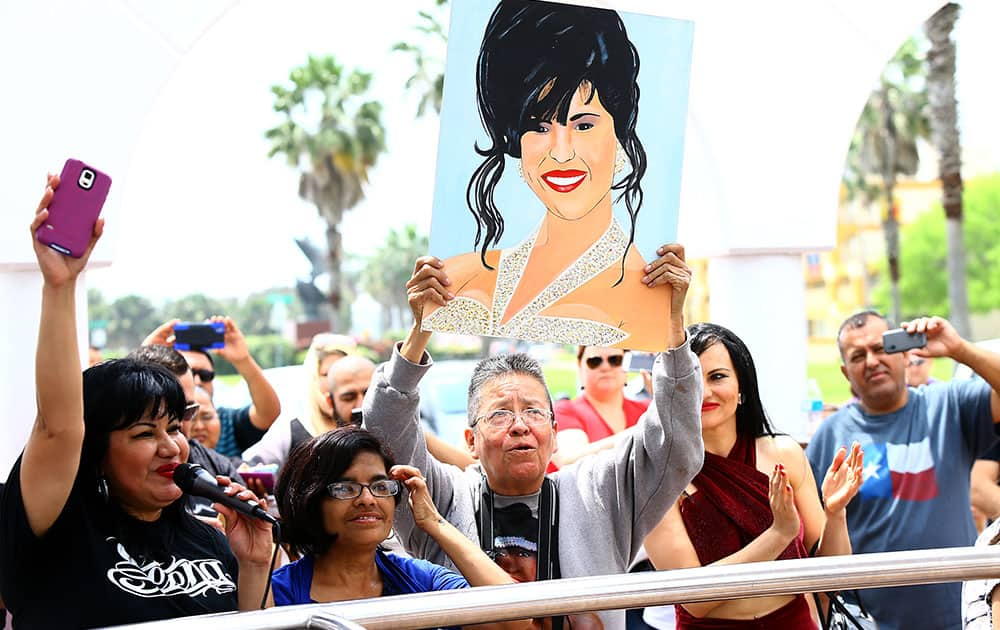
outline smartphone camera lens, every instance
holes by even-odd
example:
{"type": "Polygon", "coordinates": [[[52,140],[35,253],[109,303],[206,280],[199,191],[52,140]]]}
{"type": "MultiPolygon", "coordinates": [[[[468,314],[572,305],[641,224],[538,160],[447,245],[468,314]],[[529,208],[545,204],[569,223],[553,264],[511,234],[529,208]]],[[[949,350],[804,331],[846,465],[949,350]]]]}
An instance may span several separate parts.
{"type": "Polygon", "coordinates": [[[94,184],[96,176],[92,170],[88,169],[83,169],[78,180],[78,185],[85,190],[90,190],[94,184]]]}

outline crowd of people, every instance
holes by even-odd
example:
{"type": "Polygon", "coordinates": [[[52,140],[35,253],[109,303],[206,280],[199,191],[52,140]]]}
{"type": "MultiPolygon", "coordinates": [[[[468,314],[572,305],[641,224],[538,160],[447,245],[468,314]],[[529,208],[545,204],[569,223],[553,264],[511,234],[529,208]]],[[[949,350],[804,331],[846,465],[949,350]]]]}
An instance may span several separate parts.
{"type": "MultiPolygon", "coordinates": [[[[669,348],[646,376],[650,400],[625,398],[624,349],[578,347],[580,397],[553,404],[539,363],[524,353],[489,356],[478,364],[469,385],[466,455],[437,450],[440,440],[420,424],[419,381],[433,366],[421,320],[426,306],[453,300],[445,263],[431,256],[418,259],[406,289],[415,323],[386,362],[376,367],[347,336],[319,334],[307,354],[305,407],[281,419],[281,400],[249,353],[236,323],[226,317],[226,348],[215,351],[233,361],[250,385],[251,404],[239,409],[216,408],[212,401],[214,368],[210,351],[173,349],[171,321],[158,328],[128,357],[97,362],[80,373],[73,290],[88,258],[72,259],[34,241],[44,282],[36,368],[38,413],[28,441],[0,493],[0,593],[16,628],[91,627],[206,613],[626,572],[640,564],[658,570],[825,555],[970,545],[977,535],[970,472],[996,441],[1000,357],[965,341],[942,318],[921,318],[904,326],[927,335],[927,347],[910,353],[886,354],[881,340],[890,323],[870,310],[848,318],[837,336],[845,376],[857,398],[824,421],[806,448],[776,431],[765,411],[750,350],[734,332],[712,323],[683,326],[683,303],[692,277],[680,245],[664,245],[650,272],[671,289],[669,348]],[[203,497],[183,494],[171,476],[185,461],[205,468],[229,496],[266,506],[281,519],[278,562],[270,524],[203,497]],[[926,383],[930,357],[949,357],[970,366],[981,378],[926,383]],[[276,489],[243,480],[238,465],[246,461],[280,466],[276,489]],[[53,566],[67,567],[76,588],[51,589],[53,566]]],[[[609,611],[488,624],[492,627],[816,628],[817,602],[798,595],[703,602],[625,612],[609,611]]],[[[882,628],[947,628],[991,626],[993,580],[960,585],[940,584],[854,592],[882,628]]],[[[59,178],[51,175],[31,231],[43,222],[59,178]]],[[[984,545],[1000,540],[995,523],[982,535],[984,545]]],[[[104,229],[96,224],[91,249],[104,229]]]]}
{"type": "MultiPolygon", "coordinates": [[[[805,447],[775,429],[760,393],[752,352],[734,331],[710,322],[684,326],[684,304],[692,278],[682,245],[666,242],[647,265],[633,244],[646,155],[636,135],[638,59],[615,12],[545,3],[503,0],[492,16],[483,48],[546,58],[527,81],[520,66],[480,62],[481,91],[500,90],[507,109],[483,111],[494,141],[469,187],[475,216],[485,234],[480,251],[452,262],[421,256],[405,288],[414,324],[380,366],[363,356],[350,336],[317,335],[306,355],[301,409],[283,400],[254,359],[238,324],[225,315],[211,319],[225,331],[222,348],[174,347],[176,319],[163,323],[124,359],[94,357],[82,371],[75,299],[78,279],[105,227],[97,220],[88,248],[79,259],[48,248],[36,236],[61,181],[51,174],[30,227],[43,284],[35,368],[37,412],[26,444],[0,488],[0,607],[16,629],[96,627],[225,612],[567,578],[857,553],[967,546],[976,542],[977,525],[999,517],[1000,356],[968,342],[941,317],[923,317],[901,324],[908,333],[927,335],[925,348],[888,354],[881,338],[892,324],[872,310],[847,317],[837,335],[842,372],[856,398],[825,419],[805,447]],[[556,340],[578,346],[579,397],[553,403],[540,362],[524,353],[492,354],[478,363],[470,379],[463,450],[429,430],[420,419],[420,380],[433,369],[429,328],[556,340]],[[512,253],[493,249],[504,224],[491,195],[508,157],[522,159],[521,175],[547,207],[544,228],[512,253]],[[654,339],[664,348],[645,377],[646,400],[626,398],[624,364],[630,335],[654,339]],[[233,364],[250,391],[250,404],[235,408],[214,405],[215,355],[233,364]],[[938,356],[968,365],[977,378],[932,383],[930,361],[938,356]],[[600,317],[584,318],[586,300],[560,301],[599,286],[617,296],[600,317]],[[569,267],[538,265],[551,242],[573,238],[569,267]],[[630,233],[612,220],[612,190],[620,190],[630,215],[630,233]],[[278,471],[273,486],[260,467],[278,471]],[[663,308],[633,308],[640,300],[663,308]],[[515,279],[530,268],[533,281],[515,279]]],[[[490,628],[816,629],[829,594],[734,599],[487,623],[490,628]]],[[[865,607],[882,630],[1000,628],[998,579],[961,583],[845,591],[842,599],[865,607]]],[[[998,544],[1000,528],[995,521],[980,534],[979,544],[998,544]]]]}

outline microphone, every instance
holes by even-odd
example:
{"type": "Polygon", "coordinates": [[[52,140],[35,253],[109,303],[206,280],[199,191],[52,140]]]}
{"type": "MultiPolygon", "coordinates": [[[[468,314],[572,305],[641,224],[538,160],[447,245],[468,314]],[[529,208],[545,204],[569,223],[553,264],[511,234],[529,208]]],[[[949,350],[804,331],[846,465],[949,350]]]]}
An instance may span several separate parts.
{"type": "Polygon", "coordinates": [[[173,482],[187,494],[206,498],[231,508],[248,516],[264,520],[273,524],[278,524],[277,520],[254,501],[244,501],[224,493],[223,488],[219,486],[215,477],[201,466],[196,464],[183,463],[176,466],[173,472],[173,482]]]}

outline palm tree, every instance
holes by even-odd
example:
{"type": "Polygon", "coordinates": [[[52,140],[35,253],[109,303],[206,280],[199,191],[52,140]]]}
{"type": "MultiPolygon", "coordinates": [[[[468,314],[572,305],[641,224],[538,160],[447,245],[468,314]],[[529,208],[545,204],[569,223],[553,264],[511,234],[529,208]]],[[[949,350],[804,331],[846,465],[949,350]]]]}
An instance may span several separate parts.
{"type": "Polygon", "coordinates": [[[971,335],[966,274],[966,256],[963,232],[963,187],[961,173],[961,149],[957,119],[957,103],[955,95],[955,78],[956,50],[951,34],[961,8],[956,3],[949,3],[937,11],[925,24],[925,31],[931,44],[927,57],[927,92],[932,114],[931,119],[932,140],[939,153],[939,174],[942,191],[942,204],[946,215],[948,291],[951,322],[962,336],[967,338],[971,335]]]}
{"type": "Polygon", "coordinates": [[[869,179],[871,175],[881,179],[885,208],[883,219],[892,301],[892,319],[899,321],[901,313],[899,289],[899,230],[894,192],[897,175],[914,175],[919,165],[917,139],[928,135],[926,95],[922,88],[922,60],[917,42],[911,39],[904,43],[887,65],[861,114],[846,162],[844,180],[850,199],[861,194],[867,203],[875,201],[869,179]]]}
{"type": "Polygon", "coordinates": [[[327,258],[330,275],[328,300],[331,307],[330,319],[334,330],[341,330],[343,300],[341,265],[343,255],[340,228],[343,213],[357,205],[364,197],[363,187],[380,154],[385,151],[385,131],[381,121],[382,106],[378,101],[363,100],[371,82],[371,74],[354,70],[348,74],[330,55],[322,57],[309,56],[307,63],[291,70],[289,77],[291,86],[273,85],[274,109],[286,119],[264,135],[272,143],[268,157],[283,153],[290,166],[301,170],[298,195],[313,203],[326,223],[327,258]]]}
{"type": "MultiPolygon", "coordinates": [[[[421,22],[414,28],[423,35],[424,45],[407,42],[400,42],[394,45],[392,50],[412,54],[414,62],[414,72],[406,81],[405,88],[419,95],[417,118],[423,117],[432,108],[436,114],[440,114],[442,104],[444,80],[444,60],[433,53],[437,50],[443,50],[447,43],[447,35],[440,16],[421,10],[417,12],[421,22]],[[430,51],[425,50],[425,44],[430,51]]],[[[448,0],[433,0],[440,14],[441,8],[448,0]]]]}
{"type": "Polygon", "coordinates": [[[382,327],[384,332],[396,325],[404,326],[409,314],[407,295],[402,289],[412,274],[415,260],[428,252],[428,236],[419,234],[415,225],[407,224],[400,230],[391,229],[385,242],[368,261],[361,271],[360,282],[364,288],[382,307],[382,327]]]}

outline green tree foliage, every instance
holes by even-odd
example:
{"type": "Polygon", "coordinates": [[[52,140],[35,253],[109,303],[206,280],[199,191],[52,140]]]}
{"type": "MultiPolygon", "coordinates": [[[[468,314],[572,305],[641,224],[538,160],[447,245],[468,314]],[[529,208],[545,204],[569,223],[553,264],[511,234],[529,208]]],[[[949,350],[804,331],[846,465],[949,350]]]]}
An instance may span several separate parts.
{"type": "Polygon", "coordinates": [[[867,205],[873,203],[880,192],[884,199],[883,228],[886,244],[888,274],[890,279],[891,307],[888,312],[896,319],[900,318],[901,304],[898,285],[900,276],[899,257],[899,232],[894,194],[897,175],[913,175],[920,166],[916,140],[929,135],[928,109],[924,78],[926,69],[923,60],[927,41],[910,38],[900,48],[886,66],[861,115],[851,142],[843,179],[850,199],[859,198],[867,205]],[[879,186],[873,184],[877,179],[879,186]]]}
{"type": "Polygon", "coordinates": [[[146,335],[162,322],[158,311],[148,299],[137,295],[127,295],[114,300],[109,307],[107,331],[107,347],[114,349],[132,349],[139,345],[146,335]]]}
{"type": "Polygon", "coordinates": [[[405,285],[412,274],[415,260],[420,256],[426,255],[429,245],[428,237],[418,233],[415,225],[408,224],[398,231],[391,229],[385,242],[368,261],[361,272],[360,281],[361,285],[383,308],[383,330],[390,328],[395,323],[405,324],[409,317],[409,313],[405,285]]]}
{"type": "Polygon", "coordinates": [[[447,4],[447,0],[434,0],[434,11],[418,11],[419,22],[414,28],[419,34],[420,43],[402,42],[396,43],[391,50],[408,54],[413,58],[414,71],[405,84],[405,88],[418,96],[417,118],[422,117],[432,109],[435,114],[440,114],[442,104],[444,80],[444,53],[447,42],[447,33],[443,24],[443,7],[447,4]]]}
{"type": "Polygon", "coordinates": [[[328,297],[331,308],[331,321],[335,330],[341,329],[340,318],[344,301],[341,263],[343,256],[340,226],[344,212],[356,206],[364,197],[363,187],[378,158],[386,149],[384,128],[381,120],[382,106],[376,101],[365,99],[373,75],[356,70],[348,72],[331,56],[309,57],[305,65],[291,69],[288,85],[272,85],[273,109],[285,119],[264,134],[272,144],[268,156],[283,155],[289,165],[301,170],[298,196],[314,204],[327,225],[326,237],[330,282],[328,297]]]}
{"type": "MultiPolygon", "coordinates": [[[[900,290],[902,302],[902,317],[906,319],[923,315],[950,316],[946,262],[948,254],[945,226],[945,215],[939,202],[902,229],[900,290]]],[[[1000,308],[1000,173],[968,180],[964,192],[964,221],[963,229],[968,254],[966,266],[971,313],[986,313],[1000,308]]],[[[873,291],[872,296],[875,306],[884,312],[890,303],[888,283],[884,279],[873,291]]]]}
{"type": "MultiPolygon", "coordinates": [[[[164,321],[175,318],[188,322],[201,322],[213,316],[220,315],[230,315],[234,313],[236,306],[236,300],[231,299],[223,300],[216,299],[199,293],[200,294],[191,294],[176,300],[168,301],[161,310],[164,321]]],[[[242,326],[242,322],[237,322],[242,326]]]]}

